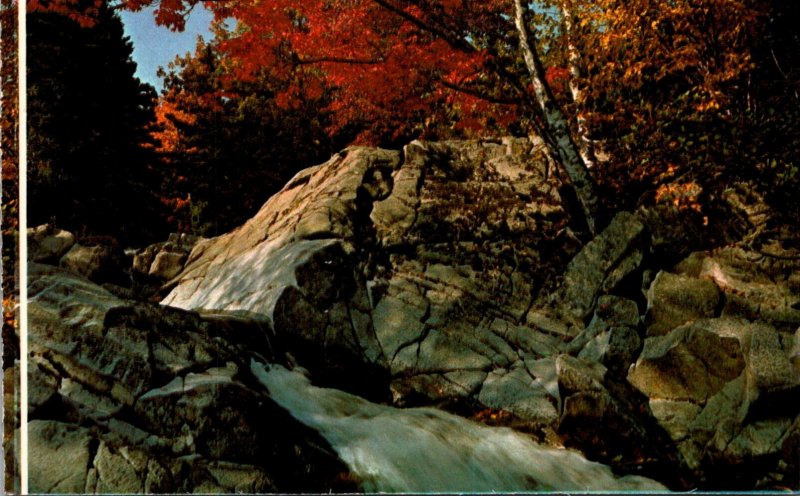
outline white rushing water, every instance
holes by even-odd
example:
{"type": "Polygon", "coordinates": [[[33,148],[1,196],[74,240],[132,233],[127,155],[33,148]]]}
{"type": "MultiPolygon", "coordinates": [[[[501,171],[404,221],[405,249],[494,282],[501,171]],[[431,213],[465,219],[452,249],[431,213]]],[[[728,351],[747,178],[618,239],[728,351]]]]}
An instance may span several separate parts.
{"type": "Polygon", "coordinates": [[[319,432],[331,445],[369,492],[504,492],[554,490],[647,491],[664,491],[665,487],[653,480],[636,476],[616,477],[607,466],[589,461],[576,452],[539,445],[526,436],[507,428],[490,427],[432,408],[401,409],[372,403],[362,398],[338,390],[315,387],[303,373],[288,370],[280,365],[267,365],[254,361],[250,363],[252,372],[268,390],[273,400],[291,413],[297,420],[319,432]]]}

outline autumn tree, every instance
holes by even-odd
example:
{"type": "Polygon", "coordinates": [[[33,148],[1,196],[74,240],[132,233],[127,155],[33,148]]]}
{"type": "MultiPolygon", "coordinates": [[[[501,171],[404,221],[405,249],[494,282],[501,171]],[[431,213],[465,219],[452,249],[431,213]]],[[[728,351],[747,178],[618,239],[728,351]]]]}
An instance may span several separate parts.
{"type": "MultiPolygon", "coordinates": [[[[335,130],[371,115],[375,124],[388,124],[402,136],[424,135],[423,131],[407,132],[409,126],[423,126],[440,119],[452,121],[452,127],[463,126],[478,116],[484,123],[484,131],[492,126],[505,129],[517,118],[529,129],[545,138],[553,154],[564,167],[579,195],[590,231],[594,232],[599,206],[593,180],[569,132],[566,116],[551,93],[540,53],[542,43],[536,39],[532,12],[527,4],[501,1],[438,1],[394,2],[389,0],[327,1],[299,2],[288,0],[253,4],[246,2],[205,2],[220,20],[232,16],[239,24],[238,31],[220,46],[232,60],[236,60],[239,77],[253,76],[260,68],[269,67],[284,79],[301,83],[287,86],[282,95],[288,99],[303,98],[327,84],[338,91],[330,106],[335,130]],[[308,66],[322,83],[306,76],[308,66]]],[[[182,15],[195,4],[194,0],[161,1],[155,17],[159,22],[180,27],[182,15]]],[[[375,142],[374,127],[367,126],[356,141],[375,142]]],[[[135,9],[150,4],[153,0],[128,0],[128,6],[135,9]]]]}
{"type": "Polygon", "coordinates": [[[244,82],[233,77],[232,69],[222,58],[214,44],[199,40],[194,53],[179,57],[163,72],[164,90],[156,110],[161,128],[154,134],[159,143],[158,151],[165,162],[163,168],[165,180],[161,194],[171,207],[179,229],[206,235],[219,234],[239,225],[254,214],[267,198],[282,187],[298,170],[325,160],[350,139],[329,138],[324,129],[331,124],[321,109],[329,103],[326,90],[288,106],[280,106],[275,96],[286,83],[278,80],[266,70],[244,82]]]}
{"type": "Polygon", "coordinates": [[[69,2],[74,15],[34,5],[28,15],[28,110],[27,117],[28,133],[29,223],[36,224],[55,221],[58,226],[78,233],[111,234],[131,242],[142,242],[165,234],[159,232],[157,197],[151,193],[157,178],[153,175],[154,155],[143,146],[150,141],[149,127],[153,121],[154,90],[134,77],[135,65],[131,60],[132,44],[125,38],[120,18],[103,2],[83,0],[69,2]]]}
{"type": "MultiPolygon", "coordinates": [[[[677,180],[713,182],[748,159],[737,153],[741,134],[752,130],[752,120],[743,109],[759,63],[754,63],[754,50],[766,24],[779,2],[764,0],[546,0],[530,3],[519,0],[395,0],[309,1],[280,0],[272,2],[205,2],[219,19],[233,17],[239,26],[221,47],[244,78],[267,66],[285,80],[303,82],[286,87],[287,98],[301,98],[317,89],[313,78],[297,78],[298,71],[315,76],[338,91],[331,103],[335,123],[353,122],[365,115],[375,115],[395,129],[404,129],[403,123],[418,123],[425,114],[435,120],[443,108],[456,127],[466,116],[464,109],[478,106],[486,122],[502,123],[500,128],[531,131],[543,137],[575,188],[592,233],[604,224],[594,179],[600,179],[609,193],[604,200],[616,208],[631,207],[645,191],[677,180]],[[568,91],[559,92],[552,84],[561,71],[567,74],[568,91]]],[[[197,0],[161,0],[156,20],[176,26],[181,14],[197,0]]],[[[128,0],[128,5],[135,9],[156,0],[128,0]]],[[[368,131],[358,139],[375,141],[368,131]]]]}

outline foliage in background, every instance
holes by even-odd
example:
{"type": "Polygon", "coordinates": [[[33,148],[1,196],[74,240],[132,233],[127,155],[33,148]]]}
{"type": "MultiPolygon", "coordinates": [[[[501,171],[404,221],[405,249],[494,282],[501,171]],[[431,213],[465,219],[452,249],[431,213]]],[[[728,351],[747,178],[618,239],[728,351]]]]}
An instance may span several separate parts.
{"type": "Polygon", "coordinates": [[[235,79],[214,45],[199,40],[195,52],[178,58],[161,74],[164,78],[164,90],[156,110],[160,127],[154,136],[160,144],[157,149],[163,161],[161,168],[163,175],[162,196],[173,212],[170,221],[178,224],[178,229],[205,235],[216,235],[236,227],[252,216],[269,197],[283,186],[297,171],[325,160],[346,143],[326,135],[327,114],[322,112],[328,97],[327,92],[281,107],[275,97],[281,84],[266,71],[245,81],[235,79]]]}
{"type": "Polygon", "coordinates": [[[756,180],[766,190],[776,193],[787,190],[797,166],[796,151],[799,144],[798,87],[800,76],[798,33],[792,22],[800,13],[797,3],[774,0],[605,0],[577,6],[583,30],[579,40],[586,70],[582,83],[587,90],[586,114],[595,139],[607,158],[595,173],[608,189],[606,199],[615,208],[631,208],[644,194],[670,182],[700,183],[707,188],[706,197],[717,193],[734,179],[756,180]]]}
{"type": "MultiPolygon", "coordinates": [[[[0,107],[0,157],[2,161],[2,212],[0,219],[2,223],[2,309],[3,313],[2,332],[3,353],[4,364],[13,364],[17,347],[14,331],[15,324],[16,276],[18,245],[18,130],[19,122],[17,56],[17,5],[15,0],[0,0],[0,78],[2,85],[0,107]]],[[[13,475],[7,475],[6,482],[11,488],[13,475]]]]}
{"type": "Polygon", "coordinates": [[[83,1],[76,4],[76,9],[86,8],[93,15],[92,22],[50,11],[33,11],[28,13],[28,182],[29,225],[55,221],[57,226],[81,234],[111,234],[125,241],[146,241],[165,236],[158,215],[160,205],[156,192],[159,179],[155,174],[156,156],[146,145],[151,142],[149,132],[154,119],[155,91],[134,77],[135,65],[131,60],[132,46],[125,37],[120,19],[104,2],[83,1]]]}
{"type": "MultiPolygon", "coordinates": [[[[149,188],[171,207],[181,228],[213,235],[234,226],[249,215],[296,170],[327,157],[329,152],[348,142],[398,146],[414,138],[440,139],[505,134],[541,133],[555,150],[531,70],[519,47],[521,32],[514,22],[515,3],[508,0],[330,0],[253,2],[203,2],[222,21],[236,23],[229,31],[219,27],[214,42],[177,61],[168,73],[165,91],[158,108],[162,144],[152,146],[167,162],[152,169],[160,177],[144,179],[144,170],[121,167],[126,182],[149,188]]],[[[571,121],[572,139],[596,153],[592,175],[605,188],[604,203],[613,210],[668,196],[665,192],[688,191],[697,211],[734,180],[749,180],[792,213],[796,210],[798,128],[798,72],[797,2],[768,0],[542,0],[526,5],[524,19],[546,74],[546,89],[571,121]]],[[[199,0],[126,0],[119,3],[133,9],[157,3],[156,21],[180,29],[185,15],[199,0]]],[[[82,5],[73,19],[78,26],[87,12],[103,10],[96,0],[50,0],[49,5],[82,5]]],[[[42,171],[58,170],[43,160],[42,171]]],[[[42,149],[57,150],[44,140],[42,149]]],[[[78,141],[75,149],[91,149],[78,141]]]]}

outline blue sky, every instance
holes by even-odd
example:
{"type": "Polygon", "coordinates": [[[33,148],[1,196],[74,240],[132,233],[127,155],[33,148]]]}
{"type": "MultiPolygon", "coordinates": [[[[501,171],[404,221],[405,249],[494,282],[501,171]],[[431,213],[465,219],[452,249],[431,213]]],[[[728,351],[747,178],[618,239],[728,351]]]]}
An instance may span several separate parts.
{"type": "Polygon", "coordinates": [[[155,75],[159,66],[165,66],[177,56],[194,50],[198,34],[207,40],[211,38],[209,26],[213,16],[201,6],[197,6],[191,13],[187,21],[185,31],[180,33],[174,32],[163,26],[156,26],[152,7],[135,13],[126,11],[121,11],[121,16],[125,29],[126,35],[130,37],[133,45],[133,58],[137,65],[136,75],[144,82],[151,84],[160,92],[162,85],[161,80],[155,75]]]}

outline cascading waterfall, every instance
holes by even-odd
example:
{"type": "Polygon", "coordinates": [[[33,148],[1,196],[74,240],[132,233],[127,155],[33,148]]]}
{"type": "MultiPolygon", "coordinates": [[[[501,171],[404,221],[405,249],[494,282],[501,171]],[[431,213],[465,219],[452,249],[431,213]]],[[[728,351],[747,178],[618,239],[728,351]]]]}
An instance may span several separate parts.
{"type": "Polygon", "coordinates": [[[298,421],[320,432],[369,492],[468,492],[568,490],[609,490],[665,491],[664,486],[650,479],[637,476],[616,477],[607,466],[589,461],[577,452],[538,445],[529,438],[508,428],[490,427],[432,408],[416,408],[402,409],[376,404],[339,390],[315,387],[304,374],[297,370],[291,371],[279,365],[265,365],[254,360],[250,363],[252,372],[268,390],[273,400],[291,413],[298,421]]]}

